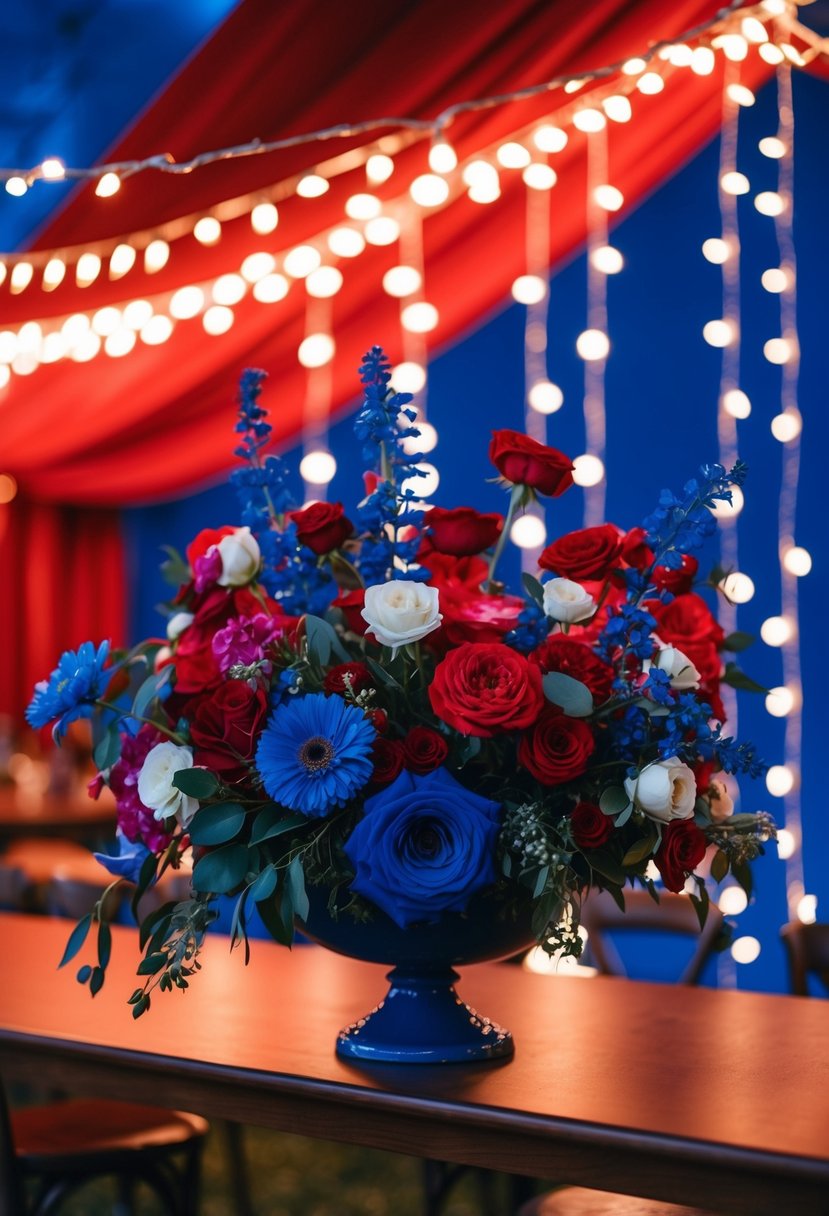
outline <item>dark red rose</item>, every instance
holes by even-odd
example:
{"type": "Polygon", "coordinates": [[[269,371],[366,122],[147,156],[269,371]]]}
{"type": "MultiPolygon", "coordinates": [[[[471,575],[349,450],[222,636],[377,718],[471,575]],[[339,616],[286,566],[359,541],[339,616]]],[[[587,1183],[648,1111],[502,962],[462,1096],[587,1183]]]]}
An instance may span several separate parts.
{"type": "Polygon", "coordinates": [[[268,711],[267,694],[260,688],[253,691],[245,681],[229,680],[210,695],[202,698],[198,703],[190,723],[190,731],[194,746],[194,764],[211,769],[225,782],[234,782],[245,778],[249,774],[245,764],[253,758],[260,731],[268,711]]]}
{"type": "Polygon", "coordinates": [[[547,785],[559,785],[584,773],[595,747],[595,743],[591,729],[584,721],[568,717],[550,705],[536,723],[522,738],[518,750],[518,760],[537,780],[547,785]]]}
{"type": "Polygon", "coordinates": [[[360,662],[351,662],[338,665],[330,669],[324,677],[324,691],[329,694],[345,695],[349,691],[355,695],[372,686],[375,682],[367,666],[360,662]]]}
{"type": "MultiPolygon", "coordinates": [[[[193,606],[194,619],[175,644],[174,662],[176,673],[175,695],[179,697],[202,693],[220,684],[223,678],[211,646],[214,635],[226,625],[231,618],[244,616],[253,617],[263,611],[262,602],[246,587],[232,590],[214,586],[195,598],[193,606]]],[[[285,615],[278,603],[265,597],[265,605],[268,612],[280,620],[285,638],[292,639],[296,620],[285,615]]],[[[176,712],[181,706],[176,702],[176,712]]]]}
{"type": "Polygon", "coordinates": [[[332,602],[332,607],[337,608],[342,612],[346,628],[353,633],[363,636],[369,626],[361,614],[364,603],[365,590],[360,588],[355,590],[339,594],[332,602]]]}
{"type": "Polygon", "coordinates": [[[405,754],[402,744],[398,741],[377,737],[372,746],[372,756],[374,763],[372,782],[377,785],[387,786],[398,777],[403,769],[405,761],[405,754]]]}
{"type": "Polygon", "coordinates": [[[592,803],[580,802],[573,809],[570,816],[573,838],[580,849],[593,849],[599,847],[609,839],[613,832],[614,824],[612,817],[604,814],[599,807],[592,803]]]}
{"type": "Polygon", "coordinates": [[[289,513],[289,517],[295,524],[299,541],[318,555],[323,555],[339,548],[353,533],[353,524],[344,514],[342,503],[316,502],[306,508],[289,513]]]}
{"type": "Polygon", "coordinates": [[[378,708],[367,711],[366,715],[371,722],[378,734],[382,735],[387,731],[389,723],[388,715],[385,710],[378,708]]]}
{"type": "Polygon", "coordinates": [[[512,483],[527,486],[542,494],[553,497],[561,496],[573,483],[571,460],[558,450],[541,444],[524,433],[507,429],[494,431],[489,450],[489,458],[504,479],[512,483]]]}
{"type": "Polygon", "coordinates": [[[641,571],[647,569],[653,564],[654,554],[651,548],[646,543],[646,531],[639,526],[628,531],[623,539],[620,556],[626,564],[641,571]]]}
{"type": "Polygon", "coordinates": [[[406,767],[410,770],[421,775],[432,771],[442,765],[448,755],[448,744],[442,735],[427,727],[416,726],[412,729],[403,741],[406,767]]]}
{"type": "Polygon", "coordinates": [[[702,860],[706,852],[707,842],[704,833],[693,821],[694,820],[673,820],[664,827],[661,844],[655,855],[655,861],[667,890],[678,893],[683,889],[686,878],[702,860]]]}
{"type": "Polygon", "coordinates": [[[224,536],[232,535],[236,530],[233,526],[223,526],[213,529],[209,528],[201,530],[186,548],[186,556],[191,569],[195,568],[195,563],[198,558],[204,557],[212,546],[217,546],[224,536]]]}
{"type": "Polygon", "coordinates": [[[676,596],[687,594],[691,591],[694,579],[698,571],[698,560],[691,555],[683,554],[681,568],[673,569],[663,565],[656,566],[651,576],[656,589],[669,591],[676,596]]]}
{"type": "Polygon", "coordinates": [[[503,526],[503,516],[497,513],[482,514],[471,508],[465,507],[450,509],[434,507],[425,516],[429,534],[433,548],[442,553],[457,556],[475,555],[495,544],[503,526]]]}
{"type": "Polygon", "coordinates": [[[543,551],[539,559],[539,564],[542,569],[551,571],[560,576],[578,581],[589,579],[603,580],[619,562],[624,537],[613,525],[605,524],[600,526],[578,530],[561,537],[543,551]]]}
{"type": "Polygon", "coordinates": [[[485,737],[508,731],[525,729],[538,717],[545,703],[541,685],[540,669],[503,643],[468,643],[450,651],[436,667],[429,693],[432,708],[439,718],[463,734],[485,737]]]}
{"type": "Polygon", "coordinates": [[[691,593],[679,595],[669,604],[649,602],[647,606],[657,621],[656,631],[662,641],[675,646],[683,652],[699,671],[701,679],[701,688],[712,698],[718,697],[718,684],[721,667],[719,648],[724,638],[724,632],[701,596],[691,593]]]}
{"type": "Polygon", "coordinates": [[[538,664],[543,674],[551,672],[561,672],[585,684],[592,694],[596,704],[602,704],[610,698],[614,669],[595,654],[588,643],[562,634],[554,634],[528,655],[529,660],[538,664]]]}
{"type": "Polygon", "coordinates": [[[478,556],[471,556],[459,558],[437,552],[426,537],[418,552],[418,562],[428,567],[431,576],[429,580],[430,585],[441,587],[441,601],[444,594],[443,588],[461,586],[478,593],[482,583],[486,580],[488,573],[488,564],[478,556]]]}
{"type": "Polygon", "coordinates": [[[694,773],[696,783],[697,793],[702,794],[709,788],[714,772],[718,771],[713,761],[703,761],[691,766],[694,773]]]}

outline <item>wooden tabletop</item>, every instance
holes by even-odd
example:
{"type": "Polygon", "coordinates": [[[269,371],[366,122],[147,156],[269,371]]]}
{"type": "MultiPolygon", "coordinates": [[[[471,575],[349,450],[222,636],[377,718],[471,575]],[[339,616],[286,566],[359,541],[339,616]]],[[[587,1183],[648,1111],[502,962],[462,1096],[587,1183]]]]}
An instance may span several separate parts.
{"type": "Polygon", "coordinates": [[[104,991],[93,1000],[73,979],[73,967],[54,971],[67,934],[67,922],[10,914],[0,917],[0,1067],[9,1078],[31,1077],[82,1092],[175,1106],[305,1134],[610,1189],[754,1216],[790,1211],[803,1215],[829,1212],[829,1005],[818,1000],[665,986],[612,979],[579,980],[531,975],[504,964],[466,968],[459,990],[467,1001],[514,1032],[516,1057],[506,1065],[352,1066],[334,1057],[337,1030],[371,1008],[385,992],[383,968],[353,962],[308,945],[289,951],[256,941],[250,967],[218,937],[205,950],[204,967],[188,992],[159,996],[150,1012],[135,1023],[125,1002],[133,987],[138,942],[130,930],[115,930],[114,958],[104,991]]]}
{"type": "Polygon", "coordinates": [[[84,788],[63,795],[26,792],[12,786],[0,786],[0,840],[25,835],[51,835],[81,839],[92,839],[111,832],[114,836],[116,813],[114,797],[108,789],[102,790],[99,800],[91,799],[84,788]]]}

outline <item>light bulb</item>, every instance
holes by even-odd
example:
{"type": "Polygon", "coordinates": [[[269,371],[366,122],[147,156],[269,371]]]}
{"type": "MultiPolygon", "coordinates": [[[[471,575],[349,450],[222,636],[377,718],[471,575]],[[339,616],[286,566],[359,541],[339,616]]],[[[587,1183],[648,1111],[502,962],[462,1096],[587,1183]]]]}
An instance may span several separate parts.
{"type": "Polygon", "coordinates": [[[743,420],[749,417],[751,413],[751,403],[746,393],[738,389],[729,389],[724,392],[722,398],[722,406],[725,412],[736,419],[743,420]]]}
{"type": "Polygon", "coordinates": [[[706,323],[703,328],[703,337],[708,344],[716,348],[723,348],[732,344],[736,336],[736,327],[732,321],[724,319],[716,319],[706,323]]]}
{"type": "Polygon", "coordinates": [[[605,476],[605,466],[599,457],[591,454],[583,454],[573,459],[573,480],[576,485],[587,488],[600,484],[605,476]]]}
{"type": "Polygon", "coordinates": [[[770,15],[775,16],[781,16],[785,14],[788,6],[786,0],[761,0],[760,8],[770,15]]]}
{"type": "Polygon", "coordinates": [[[546,164],[536,162],[530,164],[523,170],[522,177],[525,184],[530,188],[538,190],[548,190],[555,186],[557,180],[557,176],[554,170],[546,164]]]}
{"type": "Polygon", "coordinates": [[[219,305],[214,305],[206,309],[202,317],[202,324],[205,332],[213,336],[218,336],[228,331],[234,323],[235,316],[231,308],[219,305]]]}
{"type": "Polygon", "coordinates": [[[33,264],[25,260],[16,262],[12,268],[9,283],[10,291],[14,294],[18,294],[25,290],[32,280],[34,269],[33,264]]]}
{"type": "Polygon", "coordinates": [[[75,362],[83,363],[91,361],[101,350],[101,338],[89,329],[77,338],[71,345],[69,356],[75,362]]]}
{"type": "Polygon", "coordinates": [[[376,196],[366,193],[357,193],[346,200],[345,211],[350,218],[357,220],[369,220],[380,214],[381,208],[381,202],[376,196]]]}
{"type": "Polygon", "coordinates": [[[619,250],[611,246],[601,246],[592,250],[589,256],[591,265],[600,272],[607,275],[620,273],[624,266],[624,258],[619,250]]]}
{"type": "Polygon", "coordinates": [[[786,200],[778,191],[764,191],[755,196],[754,205],[756,209],[760,214],[771,217],[776,217],[782,214],[786,209],[786,200]]]}
{"type": "Polygon", "coordinates": [[[791,620],[784,616],[772,616],[764,620],[760,628],[760,636],[765,644],[772,647],[783,647],[794,635],[794,630],[791,620]]]}
{"type": "Polygon", "coordinates": [[[128,303],[123,310],[123,320],[125,327],[135,330],[141,329],[149,320],[153,313],[152,303],[145,299],[137,299],[128,303]]]}
{"type": "Polygon", "coordinates": [[[375,246],[386,246],[392,244],[400,237],[400,226],[397,220],[389,216],[379,216],[366,222],[364,229],[364,235],[367,242],[375,246]]]}
{"type": "Polygon", "coordinates": [[[755,105],[756,97],[752,90],[743,84],[732,82],[726,87],[726,92],[729,99],[742,107],[749,107],[755,105]]]}
{"type": "Polygon", "coordinates": [[[594,133],[603,130],[606,126],[607,121],[605,115],[600,110],[592,108],[585,108],[574,113],[572,120],[574,126],[579,130],[586,133],[594,133]]]}
{"type": "Polygon", "coordinates": [[[771,159],[780,159],[784,157],[788,150],[787,144],[781,139],[775,136],[763,137],[759,142],[758,147],[762,155],[771,159]]]}
{"type": "Polygon", "coordinates": [[[545,379],[535,382],[530,388],[528,394],[528,404],[537,412],[545,415],[554,413],[562,407],[564,400],[563,392],[558,385],[545,379]]]}
{"type": "Polygon", "coordinates": [[[602,103],[603,108],[608,118],[615,122],[624,123],[630,121],[632,114],[632,109],[631,104],[627,96],[619,94],[610,96],[604,99],[602,103]]]}
{"type": "Polygon", "coordinates": [[[445,202],[449,195],[449,185],[444,177],[434,174],[426,174],[416,177],[412,182],[410,188],[410,197],[419,205],[425,207],[438,206],[445,202]]]}
{"type": "Polygon", "coordinates": [[[120,278],[131,270],[136,260],[136,251],[133,246],[123,243],[116,246],[110,257],[109,264],[109,276],[111,280],[120,278]]]}
{"type": "Polygon", "coordinates": [[[670,63],[677,67],[689,67],[693,60],[693,49],[686,44],[681,43],[668,48],[669,52],[667,56],[670,63]]]}
{"type": "Polygon", "coordinates": [[[11,374],[9,367],[4,364],[0,366],[0,389],[6,388],[10,380],[11,374]]]}
{"type": "Polygon", "coordinates": [[[746,965],[755,962],[761,953],[761,944],[756,937],[746,935],[740,937],[733,941],[730,950],[731,955],[735,962],[746,965]]]}
{"type": "Polygon", "coordinates": [[[124,324],[121,311],[117,308],[112,306],[100,308],[92,317],[91,326],[94,332],[101,336],[105,337],[114,332],[124,324]]]}
{"type": "Polygon", "coordinates": [[[467,196],[469,200],[477,204],[484,205],[497,201],[501,194],[499,183],[494,183],[489,185],[479,185],[470,187],[467,196]]]}
{"type": "Polygon", "coordinates": [[[76,265],[76,282],[79,287],[86,287],[96,280],[101,270],[101,258],[96,254],[89,252],[85,252],[80,256],[76,265]]]}
{"type": "Polygon", "coordinates": [[[699,46],[693,49],[690,66],[693,73],[700,76],[707,76],[713,73],[716,61],[714,53],[709,46],[699,46]]]}
{"type": "Polygon", "coordinates": [[[317,174],[312,174],[304,175],[298,182],[296,188],[296,193],[299,197],[306,198],[314,198],[319,197],[327,193],[330,187],[329,181],[325,178],[317,174]]]}
{"type": "Polygon", "coordinates": [[[309,369],[315,369],[326,365],[333,359],[335,351],[335,343],[333,337],[327,333],[315,333],[307,336],[301,343],[298,349],[298,359],[303,366],[309,369]]]}
{"type": "Polygon", "coordinates": [[[220,240],[222,233],[220,222],[214,217],[210,216],[203,216],[195,224],[193,230],[193,235],[200,244],[207,246],[211,246],[215,244],[220,240]]]}
{"type": "Polygon", "coordinates": [[[764,289],[770,293],[779,294],[786,290],[789,285],[789,276],[787,272],[781,268],[769,268],[762,273],[761,278],[761,283],[764,289]]]}
{"type": "Polygon", "coordinates": [[[547,536],[546,526],[543,519],[533,514],[524,514],[515,519],[510,530],[510,538],[515,545],[522,549],[534,549],[539,548],[545,544],[547,536]]]}
{"type": "Polygon", "coordinates": [[[703,242],[702,249],[703,256],[711,263],[717,265],[722,264],[727,261],[731,254],[729,242],[722,238],[708,238],[703,242]]]}
{"type": "Polygon", "coordinates": [[[794,354],[793,344],[786,338],[780,337],[767,340],[764,344],[763,351],[764,355],[768,362],[777,365],[781,365],[785,364],[791,360],[794,354]]]}
{"type": "Polygon", "coordinates": [[[330,483],[336,473],[337,467],[335,458],[329,452],[322,450],[316,450],[308,453],[302,458],[299,468],[300,474],[304,481],[316,485],[324,485],[330,483]]]}
{"type": "Polygon", "coordinates": [[[725,33],[712,38],[712,46],[721,49],[726,58],[733,62],[740,62],[746,58],[748,51],[748,45],[746,40],[740,33],[725,33]]]}
{"type": "Polygon", "coordinates": [[[422,282],[421,274],[415,267],[400,265],[391,268],[384,274],[382,282],[383,288],[387,294],[396,298],[404,298],[414,293],[420,289],[422,282]]]}
{"type": "Polygon", "coordinates": [[[770,426],[772,434],[780,443],[788,443],[798,438],[802,430],[802,417],[799,411],[794,407],[789,407],[772,419],[770,426]]]}
{"type": "Polygon", "coordinates": [[[170,248],[167,242],[161,239],[157,239],[150,242],[144,250],[144,268],[146,273],[155,273],[162,269],[166,264],[169,258],[170,252],[170,248]]]}
{"type": "Polygon", "coordinates": [[[646,61],[639,57],[633,57],[624,62],[621,69],[623,74],[628,75],[638,75],[646,69],[647,65],[646,61]]]}
{"type": "Polygon", "coordinates": [[[598,361],[607,358],[610,348],[609,338],[603,331],[596,329],[588,329],[579,334],[576,341],[577,354],[585,361],[598,361]]]}
{"type": "Polygon", "coordinates": [[[418,499],[425,499],[435,493],[439,486],[440,478],[438,470],[431,463],[421,463],[413,467],[419,469],[423,475],[414,475],[401,481],[403,491],[412,491],[418,499]]]}
{"type": "Polygon", "coordinates": [[[111,197],[119,191],[122,183],[120,178],[115,172],[107,172],[101,176],[96,185],[95,190],[95,194],[100,197],[111,197]]]}
{"type": "Polygon", "coordinates": [[[610,212],[618,211],[624,205],[624,196],[619,189],[611,185],[603,184],[594,188],[593,193],[594,200],[599,207],[610,212]]]}
{"type": "Polygon", "coordinates": [[[793,856],[797,848],[797,842],[794,833],[787,829],[778,829],[776,840],[779,858],[783,860],[788,860],[793,856]]]}
{"type": "Polygon", "coordinates": [[[304,278],[321,265],[321,256],[318,250],[313,245],[299,245],[290,250],[284,257],[283,269],[286,274],[294,278],[304,278]]]}
{"type": "Polygon", "coordinates": [[[374,184],[383,184],[394,172],[394,162],[392,158],[384,154],[376,153],[368,157],[366,164],[366,176],[368,181],[374,184]]]}
{"type": "Polygon", "coordinates": [[[36,355],[26,352],[22,352],[16,356],[11,365],[11,370],[16,374],[22,376],[29,375],[35,372],[39,365],[39,359],[36,355]]]}
{"type": "Polygon", "coordinates": [[[169,306],[170,315],[176,319],[189,319],[197,315],[204,306],[204,293],[200,287],[193,285],[183,287],[177,290],[170,299],[169,306]]]}
{"type": "Polygon", "coordinates": [[[86,333],[90,332],[91,328],[90,318],[85,315],[80,313],[76,313],[67,318],[63,323],[61,327],[61,331],[70,345],[73,345],[82,339],[86,333]]]}
{"type": "Polygon", "coordinates": [[[471,188],[485,187],[498,188],[499,184],[498,172],[490,162],[483,160],[473,160],[463,167],[462,174],[462,179],[465,185],[471,188]]]}
{"type": "Polygon", "coordinates": [[[5,364],[11,363],[17,353],[18,349],[17,334],[13,331],[8,330],[0,332],[0,363],[5,364]]]}
{"type": "Polygon", "coordinates": [[[768,42],[759,46],[758,50],[761,58],[767,63],[773,66],[778,65],[784,61],[785,57],[782,51],[774,43],[768,42]]]}
{"type": "Polygon", "coordinates": [[[426,381],[426,369],[420,364],[413,362],[402,362],[392,369],[392,385],[396,391],[416,394],[424,388],[426,381]]]}
{"type": "Polygon", "coordinates": [[[511,293],[514,299],[519,303],[526,305],[536,304],[546,298],[548,289],[546,280],[536,275],[522,275],[515,279],[511,288],[511,293]]]}
{"type": "Polygon", "coordinates": [[[13,175],[6,180],[5,186],[6,192],[15,197],[20,197],[26,194],[28,189],[28,185],[25,179],[18,175],[13,175]]]}
{"type": "Polygon", "coordinates": [[[799,51],[793,45],[786,43],[780,43],[779,48],[782,52],[785,58],[791,63],[798,67],[806,67],[806,61],[799,51]]]}
{"type": "Polygon", "coordinates": [[[654,72],[645,72],[636,82],[636,87],[638,91],[645,95],[655,95],[661,92],[664,88],[664,81],[662,77],[654,72]]]}
{"type": "Polygon", "coordinates": [[[221,275],[215,280],[211,292],[214,304],[230,306],[239,302],[245,295],[247,288],[246,281],[238,274],[231,273],[221,275]]]}
{"type": "Polygon", "coordinates": [[[731,486],[731,502],[723,500],[717,500],[711,510],[712,514],[719,519],[726,519],[733,518],[740,514],[744,506],[744,496],[739,486],[731,486]]]}
{"type": "Polygon", "coordinates": [[[742,34],[749,43],[760,44],[768,41],[768,35],[764,25],[757,17],[747,17],[742,20],[741,25],[742,34]]]}
{"type": "Polygon", "coordinates": [[[362,233],[352,227],[339,227],[332,230],[327,237],[327,243],[330,251],[339,257],[349,258],[358,256],[365,248],[366,243],[362,233]]]}
{"type": "Polygon", "coordinates": [[[59,257],[54,257],[49,260],[44,268],[42,279],[42,286],[44,290],[51,290],[55,288],[63,281],[66,271],[66,266],[63,260],[59,257]]]}
{"type": "Polygon", "coordinates": [[[40,325],[34,320],[23,324],[18,332],[17,338],[18,352],[29,355],[37,355],[43,342],[43,333],[40,325]]]}
{"type": "Polygon", "coordinates": [[[536,147],[541,151],[547,153],[556,153],[562,151],[568,143],[568,134],[560,128],[550,124],[543,124],[533,132],[532,139],[536,147]]]}
{"type": "Polygon", "coordinates": [[[426,454],[434,450],[438,441],[438,437],[436,429],[430,423],[417,421],[415,424],[420,432],[418,436],[410,436],[401,441],[404,452],[408,455],[426,454]]]}
{"type": "Polygon", "coordinates": [[[735,171],[727,171],[721,175],[720,182],[720,187],[724,193],[737,196],[745,194],[750,190],[750,184],[748,178],[742,173],[735,171]]]}
{"type": "Polygon", "coordinates": [[[818,901],[816,896],[812,894],[804,894],[797,903],[796,912],[797,917],[800,922],[806,924],[814,924],[817,919],[817,909],[818,901]]]}
{"type": "Polygon", "coordinates": [[[457,156],[453,147],[447,141],[440,139],[433,143],[429,151],[428,162],[431,169],[436,173],[448,173],[455,169],[458,163],[457,156]]]}
{"type": "Polygon", "coordinates": [[[173,323],[168,316],[161,314],[155,314],[140,331],[140,336],[143,342],[148,345],[160,345],[169,339],[173,331],[173,323]]]}
{"type": "Polygon", "coordinates": [[[755,586],[753,580],[747,575],[739,571],[735,571],[722,578],[718,585],[730,602],[734,604],[741,605],[750,602],[755,593],[755,586]]]}
{"type": "Polygon", "coordinates": [[[783,556],[782,563],[788,573],[796,577],[803,577],[809,574],[812,568],[812,559],[810,554],[805,548],[798,546],[792,546],[786,550],[783,556]]]}
{"type": "Polygon", "coordinates": [[[252,295],[259,302],[268,304],[278,302],[287,296],[290,286],[289,282],[282,274],[274,273],[266,276],[255,283],[252,289],[252,295]]]}
{"type": "Polygon", "coordinates": [[[531,157],[530,153],[524,145],[515,141],[511,141],[499,146],[496,152],[496,159],[504,168],[513,169],[523,169],[530,163],[531,157]]]}
{"type": "Polygon", "coordinates": [[[104,347],[106,354],[112,357],[122,357],[130,353],[136,344],[136,334],[134,330],[122,327],[106,337],[104,347]]]}
{"type": "Polygon", "coordinates": [[[247,282],[252,284],[274,271],[276,264],[274,256],[266,252],[257,252],[247,256],[243,261],[240,270],[241,275],[247,282]]]}
{"type": "Polygon", "coordinates": [[[725,916],[736,916],[743,912],[748,904],[748,898],[744,890],[736,884],[725,888],[721,893],[717,902],[720,910],[725,916]]]}
{"type": "Polygon", "coordinates": [[[564,84],[563,89],[566,94],[573,94],[579,91],[584,87],[586,80],[582,79],[570,79],[564,84]]]}
{"type": "Polygon", "coordinates": [[[0,474],[0,504],[6,504],[12,501],[16,496],[18,489],[18,483],[12,474],[0,474]]]}
{"type": "Polygon", "coordinates": [[[278,225],[278,211],[275,205],[269,202],[262,202],[253,207],[250,215],[251,225],[254,232],[261,235],[270,234],[278,225]]]}
{"type": "Polygon", "coordinates": [[[64,178],[66,173],[64,164],[60,159],[53,157],[49,157],[44,160],[41,165],[41,171],[42,177],[46,180],[60,180],[64,178]]]}
{"type": "Polygon", "coordinates": [[[789,765],[773,765],[768,770],[766,777],[766,784],[768,792],[775,797],[785,797],[794,789],[796,782],[795,773],[789,765]]]}
{"type": "Polygon", "coordinates": [[[53,363],[65,357],[68,351],[68,344],[60,331],[53,331],[44,338],[43,344],[40,354],[40,359],[42,363],[53,363]]]}
{"type": "Polygon", "coordinates": [[[430,303],[420,301],[405,306],[401,312],[401,324],[403,328],[413,333],[428,333],[437,326],[439,319],[438,310],[430,303]]]}
{"type": "Polygon", "coordinates": [[[796,698],[793,690],[785,686],[780,686],[770,689],[765,698],[765,708],[770,715],[779,718],[787,716],[795,706],[796,698]]]}
{"type": "Polygon", "coordinates": [[[340,270],[332,266],[321,266],[320,268],[310,273],[305,280],[306,290],[310,296],[317,298],[331,298],[339,292],[343,284],[343,276],[340,270]]]}

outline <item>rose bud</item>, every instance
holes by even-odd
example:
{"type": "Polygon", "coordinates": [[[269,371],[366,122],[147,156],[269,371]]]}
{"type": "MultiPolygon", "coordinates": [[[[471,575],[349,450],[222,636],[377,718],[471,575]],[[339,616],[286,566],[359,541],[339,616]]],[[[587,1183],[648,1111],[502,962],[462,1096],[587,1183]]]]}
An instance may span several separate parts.
{"type": "Polygon", "coordinates": [[[697,794],[694,772],[675,756],[649,764],[634,778],[625,778],[624,785],[627,796],[650,818],[665,823],[678,819],[689,819],[693,817],[697,794]]]}
{"type": "Polygon", "coordinates": [[[566,623],[575,623],[591,617],[596,612],[596,604],[592,596],[578,583],[564,578],[555,578],[544,584],[543,606],[545,614],[555,621],[566,623]]]}
{"type": "Polygon", "coordinates": [[[495,544],[503,527],[503,517],[497,513],[480,513],[469,507],[449,509],[433,507],[427,515],[428,534],[432,544],[437,551],[454,556],[469,556],[477,554],[495,544]]]}
{"type": "Polygon", "coordinates": [[[573,483],[572,473],[573,465],[569,458],[556,449],[541,444],[527,435],[513,430],[503,429],[494,432],[489,449],[489,458],[506,481],[531,488],[544,495],[557,497],[564,493],[573,483]]]}
{"type": "Polygon", "coordinates": [[[291,512],[289,516],[296,526],[297,536],[300,542],[320,557],[339,548],[352,534],[354,529],[350,520],[346,517],[341,503],[317,502],[301,510],[291,512]]]}
{"type": "Polygon", "coordinates": [[[577,530],[560,538],[544,550],[539,559],[539,567],[572,580],[600,580],[605,578],[619,561],[624,538],[613,525],[605,524],[600,526],[577,530]]]}

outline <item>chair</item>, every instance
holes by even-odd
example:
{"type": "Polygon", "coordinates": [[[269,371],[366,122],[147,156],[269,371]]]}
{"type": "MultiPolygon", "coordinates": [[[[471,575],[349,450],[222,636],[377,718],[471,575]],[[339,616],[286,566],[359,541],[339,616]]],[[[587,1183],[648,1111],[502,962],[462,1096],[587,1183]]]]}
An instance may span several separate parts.
{"type": "Polygon", "coordinates": [[[27,900],[31,887],[27,875],[19,867],[4,864],[0,859],[0,909],[17,911],[22,910],[27,906],[27,900]]]}
{"type": "Polygon", "coordinates": [[[201,1152],[208,1125],[201,1117],[187,1113],[106,1100],[69,1100],[9,1111],[4,1094],[0,1089],[0,1216],[53,1216],[70,1194],[94,1178],[112,1175],[117,1178],[123,1205],[132,1213],[130,1200],[134,1186],[141,1181],[156,1193],[169,1216],[197,1216],[199,1192],[201,1152]],[[34,1181],[34,1198],[27,1202],[25,1183],[34,1181]]]}
{"type": "Polygon", "coordinates": [[[814,975],[829,993],[829,924],[825,923],[806,924],[796,921],[786,924],[781,930],[781,936],[786,950],[789,967],[790,989],[793,995],[810,996],[808,977],[814,975]]]}

